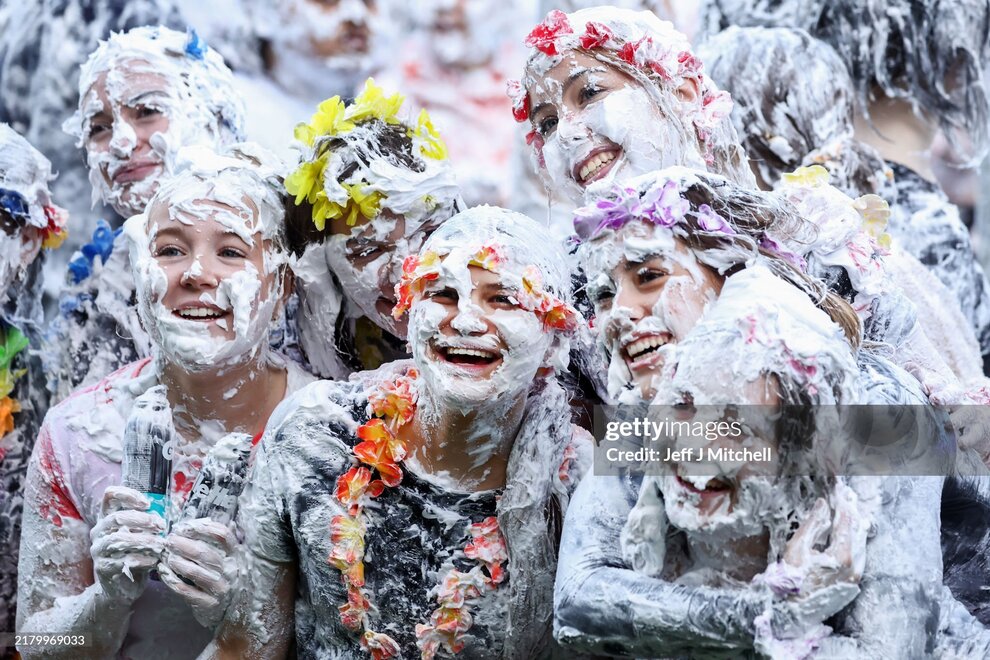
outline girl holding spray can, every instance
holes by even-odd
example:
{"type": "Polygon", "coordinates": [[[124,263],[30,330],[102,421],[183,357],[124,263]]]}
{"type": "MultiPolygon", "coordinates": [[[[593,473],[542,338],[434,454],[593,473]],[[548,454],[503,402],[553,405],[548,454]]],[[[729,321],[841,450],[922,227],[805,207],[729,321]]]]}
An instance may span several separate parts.
{"type": "MultiPolygon", "coordinates": [[[[216,520],[183,518],[182,510],[204,462],[220,439],[232,432],[258,436],[278,402],[312,378],[270,351],[268,334],[282,309],[286,293],[281,185],[267,154],[254,145],[241,144],[220,155],[200,146],[179,150],[175,177],[160,187],[145,211],[126,223],[142,322],[155,346],[154,357],[129,365],[53,408],[41,430],[29,471],[21,563],[19,629],[91,635],[91,647],[66,649],[67,657],[193,657],[210,639],[209,617],[223,600],[230,581],[230,528],[216,520]]],[[[40,649],[24,648],[25,658],[40,649]]]]}

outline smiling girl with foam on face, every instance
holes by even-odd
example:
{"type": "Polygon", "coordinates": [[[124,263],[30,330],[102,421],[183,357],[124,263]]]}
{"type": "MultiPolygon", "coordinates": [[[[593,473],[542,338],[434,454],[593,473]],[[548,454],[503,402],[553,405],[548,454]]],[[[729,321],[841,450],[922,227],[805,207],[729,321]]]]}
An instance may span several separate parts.
{"type": "MultiPolygon", "coordinates": [[[[197,145],[218,148],[242,138],[244,106],[234,87],[232,76],[221,57],[192,32],[185,34],[162,27],[143,27],[112,35],[95,50],[81,69],[78,110],[62,125],[86,151],[94,199],[110,203],[123,218],[142,212],[157,188],[170,174],[176,151],[182,146],[197,145]]],[[[91,242],[71,259],[68,285],[60,297],[61,318],[55,323],[59,347],[52,370],[57,372],[56,394],[61,399],[78,386],[92,383],[125,364],[150,354],[150,342],[132,302],[134,290],[125,247],[108,225],[100,223],[91,242]]]]}
{"type": "Polygon", "coordinates": [[[234,91],[231,73],[219,55],[191,33],[185,34],[162,27],[142,27],[113,35],[92,53],[80,72],[78,109],[62,128],[77,137],[79,146],[86,150],[94,201],[101,200],[110,204],[125,218],[143,211],[158,185],[169,158],[179,147],[197,144],[217,146],[234,142],[243,135],[243,102],[234,91]]]}
{"type": "Polygon", "coordinates": [[[253,581],[218,634],[215,658],[234,648],[247,657],[282,657],[294,625],[296,648],[301,657],[438,657],[459,653],[469,658],[543,657],[549,652],[552,585],[559,517],[586,462],[587,436],[571,424],[565,394],[552,375],[567,357],[568,336],[578,319],[565,298],[568,285],[557,249],[541,245],[541,227],[530,219],[499,208],[479,207],[450,218],[431,236],[420,253],[405,259],[395,316],[408,313],[413,360],[362,373],[350,382],[315,383],[280,408],[260,446],[242,518],[251,554],[253,581]]]}
{"type": "Polygon", "coordinates": [[[118,654],[168,657],[198,653],[209,640],[208,624],[221,612],[231,584],[233,536],[225,526],[206,519],[177,522],[204,459],[225,432],[260,434],[272,410],[286,396],[311,380],[297,367],[272,355],[267,335],[284,302],[286,269],[281,184],[267,153],[245,143],[222,155],[197,147],[181,150],[176,158],[177,176],[159,188],[146,213],[134,217],[126,224],[141,314],[155,345],[154,358],[134,363],[104,379],[98,386],[79,391],[55,408],[40,433],[29,474],[19,614],[23,625],[51,630],[94,632],[93,657],[118,654]],[[152,512],[148,498],[120,484],[124,429],[141,411],[135,401],[160,383],[166,415],[174,428],[164,519],[152,512]],[[159,629],[157,620],[173,621],[169,629],[159,629]],[[173,627],[181,625],[185,635],[176,637],[173,627]],[[148,580],[154,568],[161,580],[148,580]]]}
{"type": "Polygon", "coordinates": [[[685,36],[651,13],[608,7],[597,7],[568,14],[554,10],[527,36],[526,45],[533,49],[521,81],[510,88],[516,120],[532,124],[527,140],[534,150],[534,160],[550,189],[578,203],[586,190],[667,166],[684,165],[715,171],[744,184],[753,180],[728,118],[732,100],[706,77],[685,36]]]}
{"type": "MultiPolygon", "coordinates": [[[[766,193],[745,190],[715,175],[672,168],[631,180],[577,213],[576,229],[585,241],[580,249],[596,311],[594,326],[610,359],[610,395],[623,402],[648,401],[662,405],[737,406],[742,404],[804,406],[812,417],[758,428],[742,439],[719,438],[700,447],[772,447],[777,461],[764,463],[713,458],[688,463],[677,458],[661,476],[588,477],[579,487],[563,533],[556,599],[556,633],[559,641],[584,651],[667,656],[690,650],[760,652],[776,657],[805,657],[816,651],[843,657],[912,654],[942,639],[949,647],[958,640],[924,632],[923,621],[952,612],[961,629],[979,639],[979,626],[942,587],[939,554],[938,478],[879,479],[842,477],[838,462],[820,462],[835,434],[835,405],[873,401],[876,384],[883,381],[906,403],[923,403],[921,390],[878,369],[883,363],[857,365],[859,321],[851,308],[795,267],[796,256],[774,240],[768,230],[799,221],[794,208],[766,193]],[[902,587],[905,606],[890,617],[877,611],[875,601],[902,587]]],[[[944,443],[929,455],[944,469],[944,443]]],[[[935,425],[934,442],[944,442],[935,425]]]]}

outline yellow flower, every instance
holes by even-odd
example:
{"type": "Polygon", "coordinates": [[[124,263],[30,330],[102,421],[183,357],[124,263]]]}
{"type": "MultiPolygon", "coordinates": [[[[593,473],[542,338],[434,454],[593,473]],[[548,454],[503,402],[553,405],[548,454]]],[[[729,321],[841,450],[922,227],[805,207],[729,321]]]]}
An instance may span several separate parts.
{"type": "Polygon", "coordinates": [[[301,123],[296,126],[294,133],[295,137],[311,147],[316,138],[325,135],[332,136],[352,130],[355,125],[346,118],[346,106],[339,96],[335,96],[320,103],[317,112],[312,116],[309,124],[301,123]]]}
{"type": "Polygon", "coordinates": [[[0,436],[5,435],[14,429],[13,413],[19,412],[22,409],[17,401],[9,397],[4,397],[0,402],[0,436]]]}
{"type": "Polygon", "coordinates": [[[425,109],[422,109],[418,117],[416,129],[414,133],[410,130],[410,137],[417,137],[421,142],[420,152],[425,156],[437,160],[442,160],[448,157],[448,153],[445,144],[433,125],[428,113],[425,109]]]}
{"type": "Polygon", "coordinates": [[[891,213],[887,202],[880,197],[874,194],[870,194],[859,197],[854,201],[853,206],[859,213],[863,219],[863,226],[865,231],[875,238],[879,236],[885,229],[891,213]]]}
{"type": "Polygon", "coordinates": [[[348,226],[355,226],[359,215],[365,218],[371,219],[377,216],[379,211],[379,205],[384,196],[380,192],[376,191],[364,192],[365,185],[361,183],[351,185],[343,184],[352,201],[348,204],[349,212],[346,222],[348,226]]]}
{"type": "Polygon", "coordinates": [[[889,249],[892,243],[891,236],[884,232],[891,214],[888,203],[880,197],[874,194],[868,194],[855,199],[853,205],[863,219],[863,229],[876,240],[881,247],[889,249]]]}
{"type": "Polygon", "coordinates": [[[46,249],[55,249],[59,248],[68,236],[68,231],[64,229],[57,232],[53,232],[47,235],[42,244],[42,247],[46,249]]]}
{"type": "Polygon", "coordinates": [[[312,215],[314,224],[319,231],[324,231],[326,220],[336,218],[342,216],[346,208],[329,199],[326,194],[322,189],[317,195],[313,207],[313,213],[312,215]]]}
{"type": "Polygon", "coordinates": [[[24,369],[14,370],[15,371],[6,370],[0,371],[0,397],[6,397],[13,391],[16,379],[20,378],[28,370],[24,369]]]}
{"type": "Polygon", "coordinates": [[[397,114],[405,99],[399,92],[386,97],[383,89],[375,84],[373,78],[368,78],[362,91],[355,99],[352,105],[347,109],[346,118],[355,123],[372,118],[376,118],[388,124],[399,124],[397,114]]]}
{"type": "Polygon", "coordinates": [[[316,160],[303,163],[285,179],[285,188],[288,193],[295,196],[295,204],[299,206],[304,198],[311,204],[315,204],[318,196],[323,190],[323,176],[326,163],[325,155],[316,160]]]}
{"type": "Polygon", "coordinates": [[[814,188],[828,183],[830,176],[828,171],[820,165],[810,165],[812,166],[800,167],[793,172],[783,174],[782,179],[788,184],[794,186],[802,186],[814,188]]]}

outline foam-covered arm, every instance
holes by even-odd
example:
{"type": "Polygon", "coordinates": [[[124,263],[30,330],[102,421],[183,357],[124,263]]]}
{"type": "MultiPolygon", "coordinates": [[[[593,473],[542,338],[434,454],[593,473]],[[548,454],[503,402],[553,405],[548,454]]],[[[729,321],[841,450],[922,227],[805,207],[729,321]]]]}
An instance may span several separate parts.
{"type": "Polygon", "coordinates": [[[753,647],[754,621],[767,607],[767,597],[755,591],[683,586],[637,573],[625,566],[620,549],[620,534],[636,501],[641,479],[588,475],[576,489],[569,508],[562,537],[555,592],[555,636],[561,644],[573,649],[624,656],[651,656],[671,654],[687,649],[749,649],[753,647]]]}
{"type": "Polygon", "coordinates": [[[24,658],[101,658],[117,656],[128,630],[132,603],[109,597],[94,579],[89,526],[81,519],[70,497],[54,452],[49,428],[45,424],[40,433],[28,468],[22,524],[22,540],[19,564],[17,630],[30,633],[73,635],[90,635],[90,645],[82,648],[71,646],[27,646],[18,648],[24,658]]]}

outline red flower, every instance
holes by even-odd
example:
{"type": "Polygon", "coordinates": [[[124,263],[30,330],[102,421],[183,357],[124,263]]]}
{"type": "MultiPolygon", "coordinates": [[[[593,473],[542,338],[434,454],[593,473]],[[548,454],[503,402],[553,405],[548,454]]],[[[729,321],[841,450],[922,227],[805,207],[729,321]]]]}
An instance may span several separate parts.
{"type": "Polygon", "coordinates": [[[386,660],[390,658],[398,657],[401,651],[399,645],[390,637],[383,633],[376,633],[370,630],[366,630],[360,641],[361,646],[371,654],[372,660],[386,660]]]}
{"type": "Polygon", "coordinates": [[[543,323],[545,328],[567,332],[573,331],[577,326],[578,315],[574,308],[558,299],[554,298],[551,306],[543,314],[543,323]]]}
{"type": "Polygon", "coordinates": [[[378,496],[384,491],[384,484],[379,480],[371,481],[371,471],[364,467],[355,467],[337,479],[335,497],[343,504],[348,506],[348,511],[351,516],[356,516],[360,510],[363,498],[367,496],[373,498],[378,496]]]}
{"type": "Polygon", "coordinates": [[[544,168],[546,167],[543,154],[544,140],[543,136],[541,135],[535,129],[530,131],[526,135],[526,141],[527,145],[532,145],[534,148],[538,157],[539,165],[544,168]]]}
{"type": "Polygon", "coordinates": [[[342,515],[332,517],[330,528],[333,547],[328,558],[328,563],[341,571],[344,582],[348,587],[360,587],[364,585],[364,566],[363,561],[365,545],[364,540],[364,528],[360,520],[342,515]]]}
{"type": "Polygon", "coordinates": [[[506,92],[511,101],[512,110],[514,119],[518,122],[523,122],[528,119],[530,107],[530,101],[529,96],[519,80],[514,79],[508,81],[506,85],[506,92]]]}
{"type": "Polygon", "coordinates": [[[392,434],[381,419],[373,419],[358,428],[357,435],[363,441],[354,448],[354,454],[362,462],[378,470],[385,485],[392,487],[398,486],[402,479],[402,472],[397,464],[405,455],[405,448],[401,441],[392,434]]]}
{"type": "Polygon", "coordinates": [[[497,517],[491,516],[481,522],[469,525],[469,531],[473,537],[472,542],[465,546],[465,556],[482,562],[488,570],[493,584],[499,584],[506,578],[502,564],[508,560],[508,553],[506,544],[498,526],[497,517]]]}
{"type": "Polygon", "coordinates": [[[513,105],[513,117],[518,122],[524,122],[529,118],[530,104],[529,96],[527,92],[523,97],[521,105],[513,105]]]}
{"type": "Polygon", "coordinates": [[[632,65],[635,65],[635,54],[642,40],[639,40],[635,42],[628,42],[623,45],[618,52],[618,57],[624,61],[632,65]]]}
{"type": "Polygon", "coordinates": [[[550,57],[558,54],[555,43],[559,36],[574,33],[568,21],[566,14],[559,10],[552,10],[547,15],[543,22],[535,27],[524,40],[526,46],[535,48],[550,57]]]}
{"type": "Polygon", "coordinates": [[[390,381],[384,382],[380,390],[369,394],[369,406],[375,416],[384,418],[389,428],[394,432],[400,427],[411,421],[415,413],[418,394],[415,384],[416,374],[415,369],[410,369],[410,373],[397,377],[390,381]]]}
{"type": "Polygon", "coordinates": [[[363,627],[363,621],[367,612],[370,607],[370,603],[358,587],[348,586],[348,602],[344,605],[338,607],[342,624],[348,629],[355,632],[359,632],[363,627]]]}
{"type": "Polygon", "coordinates": [[[582,48],[586,49],[599,48],[604,46],[613,36],[612,32],[606,25],[596,22],[587,22],[585,33],[581,36],[580,41],[582,48]]]}
{"type": "Polygon", "coordinates": [[[702,68],[702,62],[693,54],[689,51],[682,51],[677,58],[680,65],[679,74],[683,76],[693,76],[698,74],[702,68]]]}

